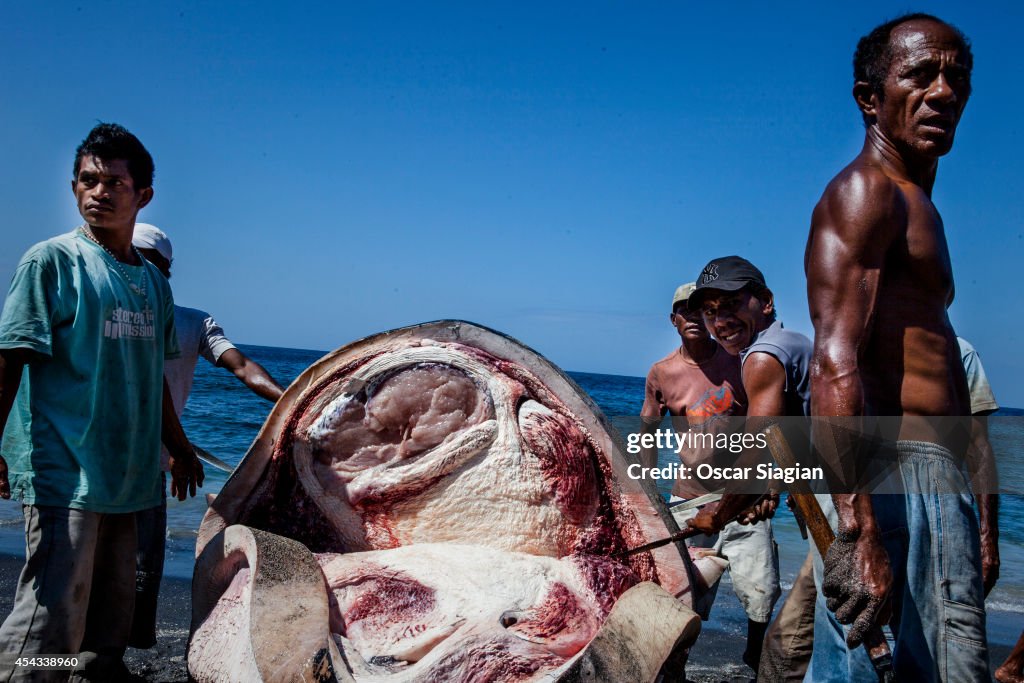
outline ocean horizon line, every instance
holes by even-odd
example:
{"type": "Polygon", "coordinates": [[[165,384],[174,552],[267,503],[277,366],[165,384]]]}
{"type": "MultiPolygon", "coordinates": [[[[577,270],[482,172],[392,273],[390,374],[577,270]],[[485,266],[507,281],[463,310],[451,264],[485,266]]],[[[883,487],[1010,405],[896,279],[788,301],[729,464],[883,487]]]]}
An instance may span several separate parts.
{"type": "MultiPolygon", "coordinates": [[[[332,352],[312,349],[245,343],[238,342],[238,347],[245,349],[269,349],[313,354],[317,354],[322,357],[332,352]]],[[[641,376],[579,370],[562,370],[571,375],[585,375],[622,378],[643,381],[641,376]]],[[[1024,416],[1024,408],[1001,406],[992,416],[1024,416]]]]}

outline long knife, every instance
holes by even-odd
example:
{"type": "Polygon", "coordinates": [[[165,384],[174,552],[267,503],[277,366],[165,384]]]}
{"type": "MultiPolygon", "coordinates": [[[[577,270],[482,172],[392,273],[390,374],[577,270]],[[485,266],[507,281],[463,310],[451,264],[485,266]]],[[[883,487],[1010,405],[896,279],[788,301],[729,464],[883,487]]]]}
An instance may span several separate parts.
{"type": "MultiPolygon", "coordinates": [[[[612,557],[626,557],[661,547],[671,543],[685,540],[704,533],[699,528],[687,527],[667,537],[638,546],[614,553],[612,557]]],[[[723,494],[720,490],[686,502],[670,509],[672,511],[702,506],[706,504],[720,500],[723,494]]],[[[729,520],[731,522],[742,514],[751,504],[747,504],[729,520]]]]}
{"type": "Polygon", "coordinates": [[[231,473],[234,468],[232,466],[209,453],[209,452],[193,443],[192,445],[194,450],[199,458],[210,465],[226,473],[231,473]]]}
{"type": "Polygon", "coordinates": [[[668,537],[657,540],[643,545],[617,552],[612,556],[617,557],[626,557],[658,548],[674,542],[682,541],[692,537],[704,533],[700,530],[695,528],[686,528],[668,537]]]}

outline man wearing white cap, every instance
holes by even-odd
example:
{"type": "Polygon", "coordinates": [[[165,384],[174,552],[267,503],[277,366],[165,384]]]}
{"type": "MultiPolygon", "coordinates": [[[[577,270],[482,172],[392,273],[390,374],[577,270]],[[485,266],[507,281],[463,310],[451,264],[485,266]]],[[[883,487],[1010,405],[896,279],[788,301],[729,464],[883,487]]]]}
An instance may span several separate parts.
{"type": "MultiPolygon", "coordinates": [[[[261,365],[249,358],[233,345],[210,314],[200,310],[174,305],[174,317],[181,357],[164,362],[164,371],[175,412],[180,416],[190,393],[195,369],[200,355],[212,364],[230,371],[258,396],[276,402],[284,390],[261,365]]],[[[163,570],[166,520],[166,500],[160,506],[139,512],[136,516],[139,543],[138,547],[135,613],[129,645],[138,648],[149,648],[156,644],[155,623],[158,592],[163,570]]],[[[163,231],[150,224],[136,223],[132,243],[147,260],[153,264],[169,280],[173,254],[171,242],[163,231]]],[[[166,464],[166,450],[161,459],[166,464]]]]}
{"type": "MultiPolygon", "coordinates": [[[[665,414],[686,418],[686,423],[678,424],[678,429],[711,432],[729,429],[727,417],[746,415],[747,399],[742,384],[739,358],[729,353],[709,335],[700,312],[689,310],[688,301],[696,288],[696,282],[678,286],[673,297],[670,321],[680,335],[681,345],[651,367],[647,377],[644,404],[641,412],[645,430],[655,429],[665,414]]],[[[765,631],[780,593],[777,552],[769,521],[752,524],[730,523],[718,533],[695,537],[687,543],[692,547],[710,548],[729,560],[733,587],[748,616],[748,640],[743,660],[756,670],[765,631]]],[[[690,500],[709,493],[697,479],[676,479],[673,486],[673,502],[690,500]]],[[[679,457],[687,467],[694,468],[703,463],[719,465],[732,464],[717,462],[714,449],[680,448],[679,457]]],[[[673,514],[682,527],[696,509],[678,510],[673,514]]],[[[642,454],[645,466],[655,466],[656,453],[649,451],[642,454]]]]}

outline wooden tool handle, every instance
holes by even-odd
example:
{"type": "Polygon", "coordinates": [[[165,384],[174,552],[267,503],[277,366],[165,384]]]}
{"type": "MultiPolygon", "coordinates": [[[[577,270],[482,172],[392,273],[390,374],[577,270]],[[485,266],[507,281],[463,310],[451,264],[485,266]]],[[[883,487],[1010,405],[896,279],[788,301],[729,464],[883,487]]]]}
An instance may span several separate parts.
{"type": "MultiPolygon", "coordinates": [[[[821,507],[806,481],[798,479],[789,485],[790,496],[794,499],[794,503],[804,519],[811,536],[821,556],[824,557],[835,539],[835,535],[821,507]]],[[[863,644],[867,651],[880,682],[887,683],[894,680],[891,651],[880,626],[875,625],[866,633],[863,644]]],[[[781,430],[776,424],[764,431],[768,445],[777,464],[784,468],[797,466],[796,460],[781,430]]]]}

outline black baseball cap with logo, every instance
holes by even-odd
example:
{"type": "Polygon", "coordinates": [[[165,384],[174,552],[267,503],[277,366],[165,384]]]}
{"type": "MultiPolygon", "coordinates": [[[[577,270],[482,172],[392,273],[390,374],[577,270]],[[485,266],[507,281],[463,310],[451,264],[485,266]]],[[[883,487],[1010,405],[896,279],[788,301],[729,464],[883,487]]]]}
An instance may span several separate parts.
{"type": "Polygon", "coordinates": [[[688,300],[688,306],[690,310],[695,310],[701,307],[704,295],[710,290],[715,290],[731,292],[737,291],[750,284],[755,284],[762,288],[766,288],[765,278],[759,269],[742,257],[733,255],[713,259],[704,267],[696,281],[696,286],[695,290],[688,300]]]}

